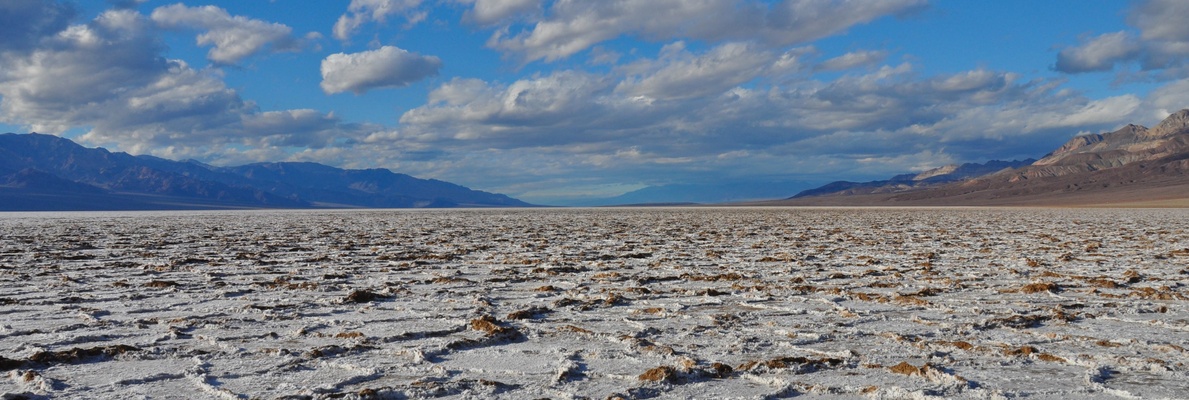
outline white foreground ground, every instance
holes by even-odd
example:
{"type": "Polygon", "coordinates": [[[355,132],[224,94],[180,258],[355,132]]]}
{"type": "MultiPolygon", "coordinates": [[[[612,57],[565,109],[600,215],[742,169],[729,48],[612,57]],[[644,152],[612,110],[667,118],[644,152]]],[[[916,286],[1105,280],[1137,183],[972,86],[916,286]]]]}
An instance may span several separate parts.
{"type": "Polygon", "coordinates": [[[556,398],[1011,398],[1189,398],[1189,210],[855,209],[583,209],[537,210],[9,214],[0,216],[0,388],[3,398],[556,398]]]}

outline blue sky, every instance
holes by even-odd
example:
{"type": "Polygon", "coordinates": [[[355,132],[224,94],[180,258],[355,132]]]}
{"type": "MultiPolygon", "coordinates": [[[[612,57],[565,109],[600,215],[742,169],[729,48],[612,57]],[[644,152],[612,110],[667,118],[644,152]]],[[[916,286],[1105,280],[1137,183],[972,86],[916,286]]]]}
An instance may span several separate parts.
{"type": "Polygon", "coordinates": [[[1180,16],[1189,15],[1189,1],[679,0],[358,0],[300,2],[289,0],[185,1],[126,0],[62,1],[7,0],[0,4],[0,131],[56,133],[94,147],[223,165],[265,161],[312,161],[348,168],[382,167],[424,178],[436,178],[545,204],[611,196],[647,186],[696,183],[867,180],[954,163],[1038,157],[1077,134],[1112,130],[1128,123],[1152,125],[1167,114],[1189,106],[1189,29],[1180,16]]]}

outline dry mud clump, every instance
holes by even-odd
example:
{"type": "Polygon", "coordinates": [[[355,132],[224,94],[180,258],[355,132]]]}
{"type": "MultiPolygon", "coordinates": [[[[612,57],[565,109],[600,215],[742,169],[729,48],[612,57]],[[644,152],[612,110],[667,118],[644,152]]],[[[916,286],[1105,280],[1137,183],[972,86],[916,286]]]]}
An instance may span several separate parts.
{"type": "Polygon", "coordinates": [[[1189,371],[1189,210],[857,209],[696,209],[206,212],[2,214],[0,224],[0,398],[288,398],[293,399],[530,398],[898,398],[1187,398],[1189,371]]]}

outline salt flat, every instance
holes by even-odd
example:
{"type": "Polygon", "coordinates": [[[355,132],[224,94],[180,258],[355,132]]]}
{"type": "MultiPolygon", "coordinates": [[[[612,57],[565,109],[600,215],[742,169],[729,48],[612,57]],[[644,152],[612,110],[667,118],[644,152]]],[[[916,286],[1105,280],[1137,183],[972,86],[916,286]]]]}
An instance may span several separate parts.
{"type": "Polygon", "coordinates": [[[1189,392],[1189,210],[1053,209],[681,209],[622,209],[4,214],[0,219],[0,370],[6,374],[0,385],[5,397],[104,398],[647,398],[1187,398],[1189,392]]]}

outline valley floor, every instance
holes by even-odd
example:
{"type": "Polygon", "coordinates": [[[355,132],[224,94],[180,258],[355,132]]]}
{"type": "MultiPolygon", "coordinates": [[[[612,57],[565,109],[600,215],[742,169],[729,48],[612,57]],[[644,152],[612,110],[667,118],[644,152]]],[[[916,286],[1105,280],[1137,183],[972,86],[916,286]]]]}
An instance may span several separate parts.
{"type": "Polygon", "coordinates": [[[1189,384],[1189,209],[950,209],[652,208],[644,209],[264,211],[0,214],[0,391],[5,397],[102,398],[765,398],[805,395],[827,398],[1185,398],[1189,384]]]}

